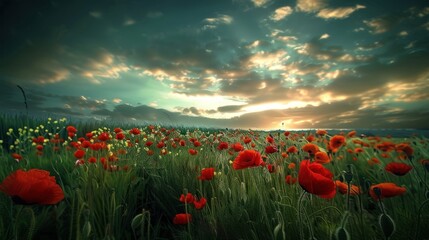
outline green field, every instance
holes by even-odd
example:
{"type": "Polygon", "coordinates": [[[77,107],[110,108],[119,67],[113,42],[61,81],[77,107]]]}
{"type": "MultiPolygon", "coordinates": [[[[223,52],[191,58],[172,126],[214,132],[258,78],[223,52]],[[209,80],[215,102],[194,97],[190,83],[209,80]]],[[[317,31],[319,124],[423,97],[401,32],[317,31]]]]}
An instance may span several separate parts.
{"type": "Polygon", "coordinates": [[[123,126],[106,123],[72,122],[66,119],[40,119],[3,115],[0,119],[1,140],[0,197],[0,235],[2,239],[364,239],[429,239],[429,140],[417,135],[404,138],[394,138],[387,136],[361,136],[359,132],[348,132],[333,134],[328,131],[315,131],[299,132],[287,131],[265,132],[245,130],[173,128],[166,126],[123,126]],[[44,170],[56,179],[41,174],[34,176],[32,168],[44,170]]]}

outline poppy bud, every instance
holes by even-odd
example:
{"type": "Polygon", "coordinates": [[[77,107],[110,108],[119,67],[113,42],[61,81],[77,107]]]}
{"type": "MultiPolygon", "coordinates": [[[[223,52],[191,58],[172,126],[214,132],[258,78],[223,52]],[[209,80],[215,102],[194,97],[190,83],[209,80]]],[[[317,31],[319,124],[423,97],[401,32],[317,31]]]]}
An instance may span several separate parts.
{"type": "Polygon", "coordinates": [[[382,213],[379,217],[379,224],[381,228],[386,239],[388,239],[391,237],[395,230],[396,229],[394,220],[388,215],[384,213],[382,213]]]}

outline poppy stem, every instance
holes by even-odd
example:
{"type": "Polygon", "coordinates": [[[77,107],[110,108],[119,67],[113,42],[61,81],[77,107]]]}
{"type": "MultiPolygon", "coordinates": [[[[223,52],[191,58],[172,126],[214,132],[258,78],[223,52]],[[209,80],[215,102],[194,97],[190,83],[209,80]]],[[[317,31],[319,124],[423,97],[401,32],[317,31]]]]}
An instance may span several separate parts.
{"type": "Polygon", "coordinates": [[[298,221],[300,233],[300,239],[303,240],[304,238],[304,233],[302,217],[302,205],[306,192],[307,191],[303,190],[298,200],[298,221]]]}

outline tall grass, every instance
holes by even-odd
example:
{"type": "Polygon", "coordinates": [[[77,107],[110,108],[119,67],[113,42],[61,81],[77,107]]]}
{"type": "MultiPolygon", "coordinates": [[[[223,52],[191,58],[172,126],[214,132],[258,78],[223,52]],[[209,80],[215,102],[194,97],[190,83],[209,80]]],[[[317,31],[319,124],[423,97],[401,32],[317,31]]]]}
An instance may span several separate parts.
{"type": "MultiPolygon", "coordinates": [[[[140,126],[141,134],[131,135],[128,130],[135,126],[125,126],[79,122],[73,123],[66,120],[46,120],[3,115],[0,119],[0,135],[2,140],[0,181],[17,169],[39,168],[50,171],[66,194],[64,200],[53,206],[25,205],[15,204],[9,196],[0,193],[0,235],[6,239],[236,239],[347,239],[337,229],[345,229],[351,239],[384,239],[385,235],[379,223],[379,216],[385,211],[395,222],[396,230],[389,239],[429,239],[428,188],[428,170],[418,161],[429,157],[427,138],[414,136],[406,139],[385,139],[373,140],[366,138],[348,137],[345,146],[332,156],[332,161],[325,166],[334,174],[334,180],[345,179],[346,173],[351,175],[351,183],[360,187],[363,194],[356,196],[338,194],[330,201],[305,192],[298,183],[290,185],[284,181],[287,174],[297,177],[300,162],[309,155],[301,150],[282,158],[281,153],[294,144],[299,150],[307,142],[306,137],[314,132],[292,134],[288,137],[282,134],[274,134],[275,141],[279,146],[279,152],[266,155],[265,163],[274,164],[276,170],[271,174],[265,166],[235,170],[230,165],[238,153],[230,149],[220,151],[216,148],[218,140],[230,143],[242,142],[242,136],[250,136],[256,150],[264,154],[266,133],[240,130],[196,130],[189,128],[164,129],[157,125],[153,130],[147,126],[140,126]],[[98,142],[97,137],[101,132],[108,132],[112,137],[107,142],[108,147],[97,151],[85,148],[84,164],[79,164],[73,154],[76,148],[70,145],[89,132],[94,132],[93,142],[98,142]],[[369,185],[390,181],[407,188],[406,194],[382,200],[381,204],[373,200],[368,194],[369,185]],[[397,143],[409,142],[414,150],[413,158],[401,160],[403,153],[392,151],[386,159],[382,157],[383,152],[373,147],[377,142],[390,141],[397,143]],[[413,170],[405,176],[396,176],[384,171],[385,164],[393,161],[402,161],[413,165],[413,170]],[[207,198],[207,205],[200,210],[179,201],[180,195],[187,193],[207,198]],[[186,212],[192,214],[192,221],[187,225],[175,225],[172,221],[174,215],[186,212]],[[202,168],[215,167],[216,174],[211,181],[197,180],[202,168]],[[41,135],[46,139],[42,154],[38,153],[31,139],[41,135]],[[361,146],[353,143],[357,139],[369,144],[361,154],[349,153],[347,149],[354,149],[361,146]],[[126,140],[117,140],[113,130],[116,126],[122,128],[126,136],[126,140]],[[68,139],[66,128],[69,124],[79,129],[76,136],[68,139]],[[66,141],[56,145],[51,142],[56,133],[66,141]],[[24,158],[18,162],[10,156],[14,152],[21,154],[24,158]],[[380,164],[370,165],[367,161],[374,157],[380,159],[380,164]],[[203,145],[194,148],[190,138],[198,139],[203,145]],[[156,144],[164,139],[165,148],[157,148],[156,144]],[[175,139],[185,140],[187,145],[181,146],[175,139]],[[188,153],[191,148],[199,151],[195,156],[188,153]],[[97,163],[88,162],[89,157],[96,157],[97,163]],[[151,147],[144,146],[149,140],[155,143],[151,147]],[[288,169],[291,162],[296,163],[296,168],[288,169]],[[101,163],[101,158],[106,158],[106,164],[101,163]]],[[[319,136],[313,142],[325,151],[330,136],[319,136]]],[[[247,149],[252,149],[251,144],[242,144],[247,149]]]]}

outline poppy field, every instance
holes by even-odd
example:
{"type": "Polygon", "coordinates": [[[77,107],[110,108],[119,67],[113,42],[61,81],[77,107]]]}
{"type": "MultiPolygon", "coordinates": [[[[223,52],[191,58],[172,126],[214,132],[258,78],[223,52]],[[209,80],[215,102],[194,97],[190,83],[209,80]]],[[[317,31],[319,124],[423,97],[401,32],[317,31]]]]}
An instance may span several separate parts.
{"type": "Polygon", "coordinates": [[[303,131],[278,130],[269,132],[238,129],[209,129],[145,125],[136,126],[91,122],[73,122],[67,119],[41,119],[4,115],[0,119],[0,213],[0,235],[4,239],[338,239],[429,239],[429,139],[417,133],[408,137],[367,136],[355,131],[337,131],[318,129],[303,131]]]}

